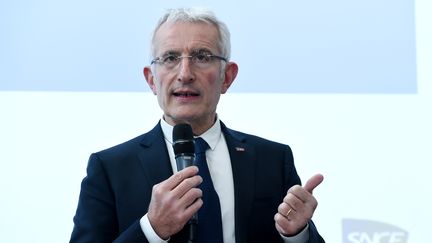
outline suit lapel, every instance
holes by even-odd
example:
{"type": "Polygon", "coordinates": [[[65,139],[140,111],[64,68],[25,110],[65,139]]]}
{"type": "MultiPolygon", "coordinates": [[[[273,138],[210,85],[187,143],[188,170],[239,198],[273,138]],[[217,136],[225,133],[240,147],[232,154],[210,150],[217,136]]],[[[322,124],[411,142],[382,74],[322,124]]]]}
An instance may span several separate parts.
{"type": "Polygon", "coordinates": [[[145,177],[149,184],[151,186],[160,182],[170,177],[173,173],[165,142],[163,133],[159,122],[153,129],[144,136],[141,142],[143,149],[139,156],[140,161],[146,175],[145,177]]]}
{"type": "Polygon", "coordinates": [[[235,202],[235,232],[236,242],[247,242],[247,233],[248,221],[254,196],[254,186],[255,164],[254,154],[255,154],[254,148],[246,142],[244,136],[229,129],[221,122],[222,130],[225,136],[231,160],[233,175],[235,202]]]}

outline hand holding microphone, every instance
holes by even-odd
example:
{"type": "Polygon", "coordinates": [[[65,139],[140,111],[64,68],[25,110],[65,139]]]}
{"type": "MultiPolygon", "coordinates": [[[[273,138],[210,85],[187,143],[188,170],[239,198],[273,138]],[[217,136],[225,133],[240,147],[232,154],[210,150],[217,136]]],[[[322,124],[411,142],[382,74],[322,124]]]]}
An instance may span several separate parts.
{"type": "Polygon", "coordinates": [[[148,217],[151,225],[160,238],[167,239],[172,235],[180,231],[187,223],[196,224],[196,214],[202,205],[202,191],[197,186],[202,182],[202,178],[198,175],[198,168],[193,166],[194,154],[193,134],[189,125],[185,124],[175,125],[173,132],[173,148],[174,148],[178,172],[173,175],[166,180],[153,186],[152,195],[148,212],[148,217]]]}

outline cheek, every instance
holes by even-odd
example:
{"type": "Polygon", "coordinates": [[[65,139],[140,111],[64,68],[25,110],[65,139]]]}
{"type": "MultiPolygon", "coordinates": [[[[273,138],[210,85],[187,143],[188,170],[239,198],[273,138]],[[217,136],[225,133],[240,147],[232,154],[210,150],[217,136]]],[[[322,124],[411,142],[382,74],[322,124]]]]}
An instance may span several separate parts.
{"type": "Polygon", "coordinates": [[[222,91],[224,87],[224,75],[219,72],[219,70],[210,75],[208,75],[206,80],[213,80],[207,84],[209,86],[207,87],[212,87],[211,91],[220,93],[222,91]]]}
{"type": "Polygon", "coordinates": [[[217,80],[211,85],[209,85],[207,91],[211,100],[209,101],[216,106],[220,98],[220,95],[224,92],[224,88],[223,84],[221,80],[217,80]]]}
{"type": "Polygon", "coordinates": [[[166,79],[168,78],[161,74],[160,76],[159,74],[157,78],[155,77],[154,85],[152,89],[154,94],[156,94],[160,96],[163,95],[165,95],[167,87],[167,85],[166,81],[162,82],[161,80],[168,80],[166,79]]]}

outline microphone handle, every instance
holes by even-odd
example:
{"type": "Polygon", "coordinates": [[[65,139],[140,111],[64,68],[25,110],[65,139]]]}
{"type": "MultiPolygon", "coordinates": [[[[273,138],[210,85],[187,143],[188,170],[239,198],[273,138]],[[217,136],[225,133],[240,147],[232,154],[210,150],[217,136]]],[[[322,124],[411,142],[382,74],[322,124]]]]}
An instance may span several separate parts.
{"type": "Polygon", "coordinates": [[[180,154],[175,156],[177,166],[177,170],[179,171],[182,170],[187,167],[192,166],[195,158],[195,155],[193,154],[180,154]]]}
{"type": "MultiPolygon", "coordinates": [[[[176,155],[175,160],[176,158],[177,170],[179,171],[187,167],[192,166],[195,159],[195,154],[178,154],[180,155],[176,155]]],[[[196,212],[189,221],[188,223],[189,227],[189,232],[188,243],[192,243],[195,242],[196,238],[198,221],[198,215],[196,212]]]]}
{"type": "Polygon", "coordinates": [[[189,225],[189,234],[188,243],[192,243],[195,242],[196,237],[197,233],[198,218],[198,214],[196,212],[189,221],[188,223],[189,225]]]}

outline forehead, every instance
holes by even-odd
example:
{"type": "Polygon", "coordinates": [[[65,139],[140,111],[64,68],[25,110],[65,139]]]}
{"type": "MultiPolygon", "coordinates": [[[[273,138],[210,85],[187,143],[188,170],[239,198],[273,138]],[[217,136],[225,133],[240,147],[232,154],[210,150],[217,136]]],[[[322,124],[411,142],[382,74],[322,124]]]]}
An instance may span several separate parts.
{"type": "Polygon", "coordinates": [[[188,53],[197,49],[207,49],[215,53],[221,50],[218,49],[219,35],[217,28],[213,24],[201,22],[197,23],[181,22],[177,22],[175,23],[166,23],[162,24],[155,34],[154,40],[155,53],[158,54],[169,51],[174,51],[188,53]]]}

